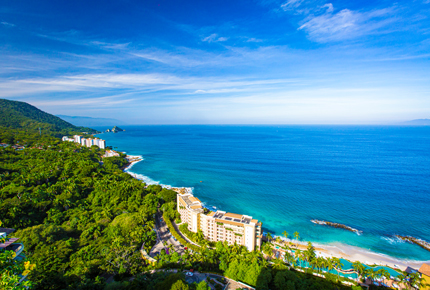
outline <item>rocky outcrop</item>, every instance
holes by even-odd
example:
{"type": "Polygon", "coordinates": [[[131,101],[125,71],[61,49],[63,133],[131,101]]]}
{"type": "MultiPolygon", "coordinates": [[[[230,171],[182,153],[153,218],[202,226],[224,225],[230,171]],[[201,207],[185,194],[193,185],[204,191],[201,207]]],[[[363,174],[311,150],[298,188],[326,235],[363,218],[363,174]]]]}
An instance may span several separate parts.
{"type": "Polygon", "coordinates": [[[107,129],[106,132],[111,132],[115,133],[124,131],[126,131],[116,126],[115,126],[111,129],[107,129]]]}
{"type": "Polygon", "coordinates": [[[312,219],[311,222],[316,224],[329,226],[331,227],[344,229],[355,233],[359,235],[363,232],[361,231],[348,226],[342,224],[330,222],[328,221],[324,221],[312,219]]]}
{"type": "Polygon", "coordinates": [[[407,241],[411,243],[415,244],[429,251],[430,251],[430,243],[421,239],[410,236],[406,236],[396,235],[394,236],[402,240],[407,241]]]}

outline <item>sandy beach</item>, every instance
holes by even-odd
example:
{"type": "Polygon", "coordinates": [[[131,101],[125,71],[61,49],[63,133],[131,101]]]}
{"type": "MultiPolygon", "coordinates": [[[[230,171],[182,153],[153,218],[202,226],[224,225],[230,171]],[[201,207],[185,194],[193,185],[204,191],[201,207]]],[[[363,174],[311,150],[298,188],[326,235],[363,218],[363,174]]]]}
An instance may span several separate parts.
{"type": "MultiPolygon", "coordinates": [[[[375,265],[388,266],[394,268],[398,268],[403,271],[409,266],[410,267],[415,269],[419,269],[423,263],[430,263],[430,261],[423,261],[405,260],[397,259],[393,257],[373,252],[357,247],[339,243],[334,243],[330,245],[324,245],[316,243],[312,245],[315,247],[316,254],[325,258],[330,257],[344,258],[353,262],[356,261],[369,265],[375,265]]],[[[299,242],[298,248],[304,251],[307,247],[307,242],[299,242]]],[[[288,240],[286,241],[291,242],[295,245],[298,243],[294,240],[288,240]]],[[[285,241],[285,238],[282,239],[285,241]]]]}

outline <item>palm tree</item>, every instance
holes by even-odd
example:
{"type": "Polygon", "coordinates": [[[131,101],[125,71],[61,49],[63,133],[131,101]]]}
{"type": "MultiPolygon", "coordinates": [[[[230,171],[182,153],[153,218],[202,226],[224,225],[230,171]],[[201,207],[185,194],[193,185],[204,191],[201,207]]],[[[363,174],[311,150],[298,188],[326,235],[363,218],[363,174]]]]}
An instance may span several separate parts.
{"type": "Polygon", "coordinates": [[[419,289],[421,289],[421,287],[425,285],[424,280],[417,272],[416,272],[409,274],[409,285],[412,287],[419,289]]]}
{"type": "Polygon", "coordinates": [[[318,257],[316,260],[316,265],[319,269],[320,274],[322,272],[322,268],[325,268],[326,260],[322,257],[318,257]]]}
{"type": "Polygon", "coordinates": [[[287,267],[283,261],[281,261],[283,260],[278,258],[273,260],[272,259],[273,265],[273,269],[279,270],[283,270],[288,268],[287,267]]]}
{"type": "Polygon", "coordinates": [[[263,253],[270,257],[271,257],[273,253],[272,254],[272,249],[271,244],[267,242],[267,244],[266,242],[263,246],[263,253]]]}
{"type": "Polygon", "coordinates": [[[296,249],[294,252],[294,255],[295,259],[299,261],[300,265],[301,268],[301,263],[300,259],[301,255],[301,251],[300,249],[296,249]]]}
{"type": "Polygon", "coordinates": [[[364,265],[360,262],[359,261],[355,261],[352,265],[354,270],[357,272],[357,283],[359,279],[359,277],[363,274],[365,269],[364,265]]]}
{"type": "Polygon", "coordinates": [[[407,277],[408,273],[404,272],[401,273],[403,274],[398,275],[397,278],[398,279],[400,284],[407,285],[408,280],[407,280],[408,278],[407,277]]]}
{"type": "MultiPolygon", "coordinates": [[[[301,260],[305,262],[307,261],[307,253],[304,251],[302,251],[300,257],[301,260]]],[[[306,267],[306,264],[305,265],[306,267]]]]}
{"type": "Polygon", "coordinates": [[[286,252],[285,251],[284,257],[285,261],[286,259],[287,261],[290,265],[294,267],[296,265],[296,261],[294,257],[290,254],[292,253],[286,252]]]}
{"type": "Polygon", "coordinates": [[[375,277],[375,273],[376,274],[373,268],[370,267],[366,269],[365,272],[366,276],[371,279],[372,283],[375,277]]]}
{"type": "Polygon", "coordinates": [[[272,239],[272,237],[269,231],[266,235],[266,237],[269,243],[272,239]]]}
{"type": "Polygon", "coordinates": [[[296,230],[293,235],[294,235],[294,236],[297,241],[296,249],[297,247],[298,249],[298,242],[300,237],[298,232],[296,230]]]}
{"type": "Polygon", "coordinates": [[[333,261],[333,265],[335,268],[337,272],[338,276],[338,281],[340,278],[340,272],[341,268],[343,265],[340,260],[339,258],[335,257],[332,258],[333,261]]]}
{"type": "Polygon", "coordinates": [[[388,280],[388,278],[389,280],[391,276],[390,273],[384,268],[379,269],[376,273],[380,278],[384,277],[384,278],[388,280]]]}
{"type": "Polygon", "coordinates": [[[311,267],[313,271],[314,267],[318,268],[317,261],[316,259],[311,259],[313,260],[309,260],[309,264],[311,267]]]}
{"type": "Polygon", "coordinates": [[[329,258],[327,258],[326,263],[327,271],[330,271],[334,269],[334,266],[333,259],[329,258]]]}
{"type": "Polygon", "coordinates": [[[287,240],[288,238],[288,234],[285,230],[282,234],[287,240]]]}

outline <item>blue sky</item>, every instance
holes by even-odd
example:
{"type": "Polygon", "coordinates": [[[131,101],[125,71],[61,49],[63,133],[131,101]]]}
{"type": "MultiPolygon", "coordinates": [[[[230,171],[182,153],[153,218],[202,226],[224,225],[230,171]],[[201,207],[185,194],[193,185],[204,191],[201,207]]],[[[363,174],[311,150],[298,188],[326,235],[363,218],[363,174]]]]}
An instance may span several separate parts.
{"type": "Polygon", "coordinates": [[[207,1],[35,1],[3,0],[0,5],[0,98],[25,101],[53,114],[116,118],[134,124],[380,124],[430,117],[430,0],[402,1],[398,2],[386,1],[261,0],[207,1]]]}

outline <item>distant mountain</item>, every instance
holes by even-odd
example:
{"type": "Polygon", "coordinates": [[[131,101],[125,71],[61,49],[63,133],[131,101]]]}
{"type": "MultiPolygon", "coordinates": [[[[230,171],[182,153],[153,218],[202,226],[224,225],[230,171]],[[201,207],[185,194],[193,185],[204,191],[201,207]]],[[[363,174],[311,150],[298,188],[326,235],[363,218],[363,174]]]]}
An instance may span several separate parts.
{"type": "Polygon", "coordinates": [[[95,132],[97,131],[89,128],[79,127],[73,125],[55,116],[45,112],[27,103],[18,101],[13,101],[4,99],[0,99],[0,127],[13,129],[17,129],[25,131],[33,131],[41,129],[47,131],[55,133],[66,132],[95,132]]]}
{"type": "Polygon", "coordinates": [[[72,116],[62,115],[58,115],[56,116],[76,126],[112,126],[118,124],[126,124],[116,119],[108,118],[96,118],[81,116],[72,116]]]}
{"type": "Polygon", "coordinates": [[[413,125],[429,126],[430,124],[430,119],[417,119],[413,120],[404,122],[404,124],[413,125]]]}

